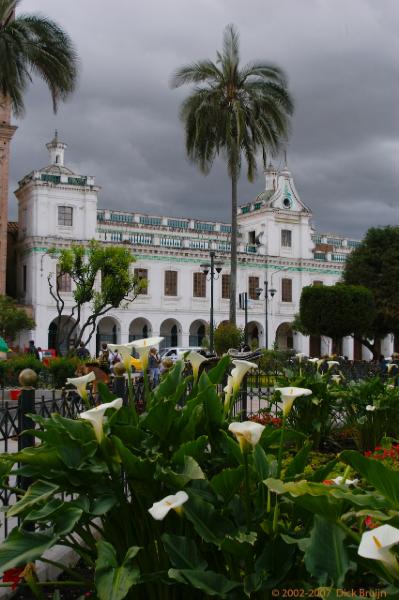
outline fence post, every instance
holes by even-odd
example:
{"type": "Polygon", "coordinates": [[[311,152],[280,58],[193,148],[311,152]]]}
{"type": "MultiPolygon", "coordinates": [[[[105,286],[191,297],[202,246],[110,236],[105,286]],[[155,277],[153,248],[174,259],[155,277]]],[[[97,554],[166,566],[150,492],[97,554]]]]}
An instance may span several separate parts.
{"type": "MultiPolygon", "coordinates": [[[[37,374],[31,369],[24,369],[19,376],[19,382],[22,388],[18,401],[18,450],[20,451],[24,449],[35,445],[35,435],[21,435],[23,431],[30,429],[34,429],[35,425],[33,420],[27,415],[30,413],[35,413],[35,388],[33,387],[36,383],[38,378],[37,374]]],[[[18,484],[21,489],[27,490],[32,482],[32,478],[21,476],[19,480],[18,484]]],[[[34,523],[27,523],[24,528],[29,531],[34,531],[34,523]]]]}
{"type": "Polygon", "coordinates": [[[112,390],[115,395],[123,399],[123,404],[125,405],[127,404],[126,385],[125,375],[126,369],[123,363],[121,362],[114,365],[114,377],[112,385],[112,390]]]}

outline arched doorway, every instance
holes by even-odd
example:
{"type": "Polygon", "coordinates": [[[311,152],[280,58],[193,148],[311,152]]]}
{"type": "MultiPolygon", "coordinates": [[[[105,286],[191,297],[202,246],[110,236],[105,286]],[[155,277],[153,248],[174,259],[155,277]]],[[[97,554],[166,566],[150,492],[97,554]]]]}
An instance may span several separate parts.
{"type": "Polygon", "coordinates": [[[191,324],[189,332],[189,346],[202,346],[206,333],[205,326],[205,322],[200,320],[196,320],[191,324]]]}
{"type": "Polygon", "coordinates": [[[255,349],[259,348],[260,342],[260,333],[262,330],[260,324],[254,321],[252,321],[247,324],[247,334],[248,344],[251,349],[255,349]]]}
{"type": "Polygon", "coordinates": [[[161,324],[160,331],[160,336],[165,339],[161,342],[161,348],[170,347],[176,347],[181,346],[181,326],[179,322],[174,319],[167,319],[161,324]]]}
{"type": "MultiPolygon", "coordinates": [[[[78,327],[73,332],[68,345],[68,339],[70,332],[76,321],[70,317],[62,316],[60,322],[60,330],[58,338],[59,352],[60,354],[65,355],[70,349],[75,347],[75,343],[80,331],[78,327]]],[[[55,318],[50,324],[48,330],[48,349],[55,349],[57,344],[58,318],[55,318]]]]}
{"type": "Polygon", "coordinates": [[[285,322],[279,325],[276,331],[276,343],[279,350],[285,350],[294,348],[294,340],[293,331],[290,323],[285,322]]]}
{"type": "Polygon", "coordinates": [[[313,358],[320,358],[321,356],[321,336],[319,336],[311,335],[309,339],[309,356],[313,358]]]}
{"type": "Polygon", "coordinates": [[[100,349],[101,345],[103,342],[115,344],[119,343],[119,332],[120,328],[117,322],[113,317],[107,316],[100,320],[97,326],[96,341],[96,352],[98,356],[100,349]]]}
{"type": "Polygon", "coordinates": [[[152,327],[150,322],[146,319],[142,317],[134,319],[130,324],[129,329],[129,342],[140,339],[148,338],[152,336],[152,327]]]}

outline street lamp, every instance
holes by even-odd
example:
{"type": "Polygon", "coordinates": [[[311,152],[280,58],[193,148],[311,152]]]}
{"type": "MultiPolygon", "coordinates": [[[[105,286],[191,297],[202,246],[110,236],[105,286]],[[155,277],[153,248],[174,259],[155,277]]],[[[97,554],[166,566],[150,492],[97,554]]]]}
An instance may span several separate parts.
{"type": "Polygon", "coordinates": [[[215,261],[215,253],[212,249],[209,254],[210,256],[210,263],[202,263],[200,267],[205,275],[206,280],[210,281],[211,285],[210,317],[210,352],[212,353],[214,350],[214,287],[213,285],[215,280],[219,279],[220,274],[222,270],[222,265],[221,261],[215,261]]]}
{"type": "MultiPolygon", "coordinates": [[[[267,280],[263,282],[265,287],[264,289],[265,295],[264,293],[265,303],[265,348],[268,349],[268,302],[269,294],[271,298],[273,298],[276,292],[276,288],[270,288],[270,290],[268,286],[268,282],[267,280]]],[[[257,288],[256,291],[258,298],[259,298],[263,290],[263,288],[257,288]]]]}

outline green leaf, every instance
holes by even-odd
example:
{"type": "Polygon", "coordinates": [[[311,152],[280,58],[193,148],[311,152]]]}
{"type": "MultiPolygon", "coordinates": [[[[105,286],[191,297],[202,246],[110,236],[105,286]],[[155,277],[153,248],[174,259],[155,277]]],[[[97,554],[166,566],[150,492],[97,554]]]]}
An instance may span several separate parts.
{"type": "Polygon", "coordinates": [[[184,513],[186,517],[193,525],[197,533],[204,541],[219,545],[227,535],[234,535],[235,531],[232,523],[224,517],[216,510],[212,504],[203,500],[191,492],[189,499],[184,505],[184,513]]]}
{"type": "Polygon", "coordinates": [[[303,473],[304,470],[307,463],[308,457],[313,445],[312,442],[306,442],[299,452],[297,452],[295,456],[290,463],[287,468],[285,472],[285,479],[292,478],[299,474],[303,473]]]}
{"type": "Polygon", "coordinates": [[[222,403],[214,385],[213,385],[205,371],[203,371],[199,380],[198,385],[199,392],[198,397],[201,398],[204,408],[204,414],[208,429],[212,430],[220,426],[223,420],[223,408],[222,403]]]}
{"type": "Polygon", "coordinates": [[[176,417],[175,403],[170,401],[160,403],[153,405],[141,422],[142,426],[143,427],[148,429],[163,441],[167,439],[171,426],[176,417]]]}
{"type": "Polygon", "coordinates": [[[107,403],[111,402],[117,398],[117,396],[111,392],[109,388],[105,383],[100,381],[101,382],[97,382],[97,389],[100,397],[101,403],[107,403]]]}
{"type": "Polygon", "coordinates": [[[24,496],[14,505],[9,509],[7,515],[10,517],[18,515],[37,504],[41,504],[45,502],[59,490],[59,486],[45,481],[40,480],[33,483],[27,490],[24,496]]]}
{"type": "Polygon", "coordinates": [[[95,584],[99,600],[123,600],[128,593],[131,587],[139,581],[140,577],[139,569],[134,564],[134,559],[141,547],[133,546],[128,549],[122,564],[118,564],[115,548],[108,542],[100,539],[97,544],[98,557],[96,561],[95,576],[95,584]]]}
{"type": "Polygon", "coordinates": [[[327,464],[320,466],[312,475],[309,479],[309,481],[316,482],[321,482],[325,480],[331,472],[339,460],[340,459],[336,458],[327,463],[327,464]]]}
{"type": "Polygon", "coordinates": [[[227,369],[231,363],[231,359],[228,355],[224,355],[219,361],[216,366],[209,370],[207,374],[210,381],[214,384],[218,384],[222,383],[225,373],[227,369]]]}
{"type": "Polygon", "coordinates": [[[59,536],[65,535],[71,532],[74,528],[76,524],[79,520],[83,512],[81,509],[71,504],[66,504],[51,518],[54,528],[54,532],[59,536]]]}
{"type": "Polygon", "coordinates": [[[208,436],[204,435],[195,440],[187,442],[181,445],[177,451],[173,454],[172,458],[172,462],[179,463],[184,463],[184,457],[189,456],[193,457],[197,461],[201,459],[203,455],[204,450],[208,442],[208,436]]]}
{"type": "Polygon", "coordinates": [[[212,571],[206,571],[183,569],[185,570],[169,569],[168,574],[170,578],[184,584],[190,585],[195,588],[200,590],[206,594],[213,596],[217,596],[223,599],[228,598],[228,594],[232,591],[242,586],[240,583],[229,580],[225,576],[212,571]]]}
{"type": "Polygon", "coordinates": [[[196,543],[191,539],[181,536],[165,533],[161,537],[165,550],[168,555],[172,565],[178,569],[188,569],[205,570],[207,566],[207,562],[200,556],[196,543]]]}
{"type": "Polygon", "coordinates": [[[137,480],[142,480],[147,481],[152,480],[155,472],[155,464],[148,459],[142,459],[131,452],[118,437],[112,435],[111,439],[114,443],[121,460],[128,479],[137,480]]]}
{"type": "Polygon", "coordinates": [[[378,490],[395,509],[399,509],[399,472],[385,466],[379,461],[365,457],[355,451],[347,451],[340,453],[340,459],[354,468],[358,473],[378,490]]]}
{"type": "Polygon", "coordinates": [[[222,496],[227,504],[230,500],[239,489],[243,481],[245,470],[242,465],[234,469],[225,469],[213,477],[210,482],[212,488],[218,495],[222,496]]]}
{"type": "MultiPolygon", "coordinates": [[[[255,573],[257,576],[252,581],[252,585],[259,585],[259,578],[264,584],[265,589],[269,589],[274,587],[281,582],[284,582],[285,578],[295,562],[295,547],[285,544],[284,540],[279,537],[265,543],[260,554],[255,562],[255,573]]],[[[246,584],[247,588],[251,583],[249,579],[246,584]]]]}
{"type": "Polygon", "coordinates": [[[314,525],[311,532],[309,545],[307,547],[304,557],[304,561],[307,569],[312,576],[316,577],[319,585],[334,585],[338,587],[342,587],[347,572],[352,566],[348,558],[347,552],[344,543],[346,535],[339,526],[329,521],[320,515],[315,515],[314,520],[314,525]]]}
{"type": "Polygon", "coordinates": [[[57,543],[58,536],[53,534],[46,534],[38,532],[33,533],[20,530],[16,527],[9,535],[5,541],[0,546],[0,567],[2,572],[14,567],[21,566],[39,559],[43,553],[57,543]]]}
{"type": "Polygon", "coordinates": [[[266,454],[261,445],[257,444],[254,448],[253,455],[253,460],[255,469],[258,475],[260,480],[266,479],[270,474],[270,467],[268,459],[266,454]]]}

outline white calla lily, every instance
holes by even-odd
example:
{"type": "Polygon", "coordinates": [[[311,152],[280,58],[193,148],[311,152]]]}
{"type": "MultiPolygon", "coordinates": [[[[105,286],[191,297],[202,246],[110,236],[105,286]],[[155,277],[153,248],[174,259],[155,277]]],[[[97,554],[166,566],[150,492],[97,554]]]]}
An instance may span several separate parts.
{"type": "Polygon", "coordinates": [[[376,410],[376,407],[373,405],[367,405],[366,407],[366,411],[368,411],[372,412],[376,410]]]}
{"type": "Polygon", "coordinates": [[[334,383],[339,384],[341,380],[341,376],[337,374],[335,374],[331,376],[331,379],[334,383]]]}
{"type": "Polygon", "coordinates": [[[360,479],[354,479],[352,480],[348,479],[344,479],[344,477],[342,476],[338,476],[334,479],[331,479],[332,483],[333,482],[337,485],[344,485],[348,487],[352,485],[355,486],[358,484],[359,480],[360,479]]]}
{"type": "Polygon", "coordinates": [[[119,352],[127,372],[131,370],[131,361],[133,345],[133,342],[124,344],[114,344],[108,343],[107,345],[108,349],[112,352],[119,352]]]}
{"type": "Polygon", "coordinates": [[[199,372],[200,365],[207,360],[204,356],[199,353],[195,351],[190,351],[186,357],[187,358],[185,359],[191,363],[192,371],[193,371],[194,381],[197,381],[199,372]]]}
{"type": "Polygon", "coordinates": [[[121,408],[123,403],[122,398],[117,398],[111,402],[102,404],[95,407],[82,413],[80,413],[79,417],[90,422],[94,429],[98,442],[100,443],[104,436],[103,427],[105,413],[109,408],[113,408],[117,410],[121,408]]]}
{"type": "Polygon", "coordinates": [[[396,363],[392,362],[387,365],[387,373],[390,374],[392,370],[396,367],[397,369],[397,367],[396,363]]]}
{"type": "Polygon", "coordinates": [[[229,425],[228,430],[235,435],[240,445],[241,451],[244,452],[253,447],[259,442],[260,438],[265,427],[258,423],[251,421],[246,421],[242,422],[234,422],[229,425]]]}
{"type": "Polygon", "coordinates": [[[183,491],[180,491],[175,494],[167,496],[160,501],[154,503],[151,508],[148,509],[148,511],[155,520],[163,520],[170,510],[172,509],[179,513],[183,504],[189,499],[187,493],[183,491]]]}
{"type": "Polygon", "coordinates": [[[313,364],[317,363],[320,359],[316,357],[312,358],[309,358],[308,361],[309,362],[313,364]]]}
{"type": "Polygon", "coordinates": [[[233,379],[231,375],[230,374],[227,378],[227,384],[224,388],[223,390],[225,394],[224,402],[224,406],[226,411],[229,409],[230,405],[230,401],[233,394],[233,379]]]}
{"type": "Polygon", "coordinates": [[[307,355],[304,353],[297,353],[296,355],[295,353],[295,358],[297,358],[299,363],[300,363],[305,359],[307,355]]]}
{"type": "Polygon", "coordinates": [[[293,403],[295,399],[301,396],[306,396],[312,394],[312,390],[306,388],[290,387],[286,387],[282,388],[275,388],[275,391],[279,391],[281,395],[283,404],[283,417],[285,418],[289,413],[292,407],[293,403]]]}
{"type": "Polygon", "coordinates": [[[249,370],[255,369],[259,368],[257,364],[248,361],[240,360],[233,360],[232,362],[235,368],[231,372],[232,381],[233,393],[236,394],[240,388],[243,379],[246,374],[249,370]]]}
{"type": "Polygon", "coordinates": [[[396,570],[398,569],[398,563],[396,558],[389,549],[399,542],[399,529],[387,524],[386,524],[363,533],[358,550],[358,554],[363,557],[375,560],[380,560],[396,570]]]}
{"type": "Polygon", "coordinates": [[[338,367],[340,363],[337,361],[333,360],[329,360],[328,362],[327,360],[328,370],[331,370],[333,367],[338,365],[338,367]]]}
{"type": "Polygon", "coordinates": [[[87,400],[87,384],[95,380],[96,378],[95,373],[92,371],[85,375],[80,377],[74,378],[68,378],[65,383],[73,385],[77,388],[78,393],[82,399],[87,400]]]}
{"type": "Polygon", "coordinates": [[[146,338],[138,340],[131,342],[132,345],[138,353],[141,362],[143,367],[143,371],[146,371],[148,364],[148,360],[149,354],[151,347],[158,347],[161,342],[163,341],[164,337],[154,337],[150,338],[146,338]]]}
{"type": "Polygon", "coordinates": [[[321,358],[316,361],[317,366],[317,370],[319,370],[322,365],[324,364],[325,360],[326,359],[321,358]]]}

